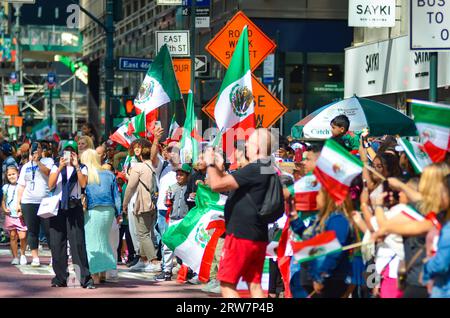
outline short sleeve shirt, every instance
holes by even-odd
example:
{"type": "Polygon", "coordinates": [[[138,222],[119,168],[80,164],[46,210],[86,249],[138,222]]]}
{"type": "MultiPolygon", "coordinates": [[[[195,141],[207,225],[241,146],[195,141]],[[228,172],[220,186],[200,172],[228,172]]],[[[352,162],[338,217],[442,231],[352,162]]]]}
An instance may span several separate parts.
{"type": "Polygon", "coordinates": [[[17,196],[18,198],[17,189],[17,185],[8,184],[4,184],[2,188],[3,194],[5,200],[5,204],[8,209],[10,209],[10,217],[17,217],[17,210],[16,212],[17,204],[17,196]]]}
{"type": "MultiPolygon", "coordinates": [[[[43,198],[47,197],[49,193],[48,184],[48,176],[44,175],[40,170],[38,166],[34,162],[30,161],[23,166],[19,175],[18,184],[25,187],[22,197],[21,203],[28,204],[40,204],[43,198]]],[[[51,169],[54,164],[53,159],[49,158],[43,158],[40,160],[43,165],[49,169],[51,169]]]]}
{"type": "MultiPolygon", "coordinates": [[[[79,183],[78,181],[77,184],[72,190],[69,197],[73,197],[79,199],[81,198],[81,187],[79,183]]],[[[59,195],[62,191],[62,177],[61,172],[58,176],[58,177],[55,189],[55,195],[59,195]]],[[[66,166],[67,172],[67,179],[69,179],[72,174],[72,173],[76,173],[76,172],[73,166],[66,166]]],[[[84,166],[81,170],[82,174],[87,176],[88,172],[87,167],[84,166]]],[[[50,174],[55,173],[57,172],[58,168],[55,164],[51,170],[50,174]]]]}
{"type": "Polygon", "coordinates": [[[266,173],[270,163],[264,163],[258,160],[247,165],[243,168],[235,171],[232,175],[240,187],[231,194],[225,205],[225,218],[227,234],[233,234],[236,238],[248,239],[254,241],[268,241],[268,228],[267,223],[259,219],[257,213],[261,208],[266,195],[266,191],[269,181],[270,174],[266,173]]]}

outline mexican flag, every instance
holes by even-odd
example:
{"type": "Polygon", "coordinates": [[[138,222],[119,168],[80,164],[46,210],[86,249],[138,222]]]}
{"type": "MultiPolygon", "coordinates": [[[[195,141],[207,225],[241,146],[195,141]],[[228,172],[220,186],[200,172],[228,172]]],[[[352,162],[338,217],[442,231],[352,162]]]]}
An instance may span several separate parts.
{"type": "Polygon", "coordinates": [[[130,146],[133,141],[139,138],[139,134],[145,131],[145,127],[146,127],[145,123],[146,121],[144,112],[130,119],[124,122],[110,137],[111,140],[116,142],[127,148],[130,146]]]}
{"type": "Polygon", "coordinates": [[[309,173],[297,181],[293,185],[288,188],[292,196],[294,196],[295,206],[296,211],[313,211],[317,210],[317,206],[316,199],[318,192],[320,189],[320,184],[313,173],[309,173]]]}
{"type": "Polygon", "coordinates": [[[51,138],[54,136],[52,135],[56,133],[56,127],[55,123],[52,125],[50,125],[50,119],[45,119],[38,124],[32,127],[32,135],[34,139],[38,140],[42,140],[51,138]]]}
{"type": "Polygon", "coordinates": [[[209,278],[211,266],[217,242],[220,237],[225,231],[224,208],[226,196],[214,192],[207,186],[199,183],[195,200],[196,206],[190,210],[182,221],[169,226],[162,238],[163,243],[174,252],[176,256],[182,259],[183,263],[192,269],[199,276],[199,280],[206,282],[209,278]]]}
{"type": "Polygon", "coordinates": [[[311,239],[299,242],[291,242],[295,260],[300,263],[310,261],[319,257],[329,254],[342,251],[342,247],[336,236],[335,231],[326,231],[312,238],[311,239]]]}
{"type": "Polygon", "coordinates": [[[243,134],[235,130],[240,127],[244,132],[249,128],[255,128],[254,101],[252,87],[252,82],[250,64],[248,34],[248,28],[245,26],[238,41],[230,63],[221,86],[214,112],[214,116],[219,130],[224,132],[222,136],[223,140],[223,148],[228,154],[232,147],[237,133],[239,139],[248,138],[248,134],[243,134]]]}
{"type": "Polygon", "coordinates": [[[358,159],[349,153],[347,150],[332,139],[328,139],[325,144],[317,161],[314,173],[320,183],[327,191],[337,204],[341,204],[345,199],[348,193],[352,181],[358,174],[362,173],[363,163],[358,159]]]}
{"type": "Polygon", "coordinates": [[[183,130],[183,134],[181,139],[181,143],[180,158],[182,163],[196,163],[198,159],[199,140],[197,140],[196,126],[196,118],[194,110],[194,106],[193,95],[192,91],[189,91],[187,105],[186,118],[184,124],[183,130]]]}
{"type": "Polygon", "coordinates": [[[134,105],[136,109],[136,113],[144,112],[146,114],[147,130],[150,131],[154,129],[154,123],[157,119],[157,108],[172,101],[180,100],[182,98],[178,83],[176,79],[171,57],[168,49],[166,45],[163,45],[150,67],[142,83],[138,93],[134,101],[134,105]]]}
{"type": "Polygon", "coordinates": [[[411,102],[414,119],[417,129],[419,132],[423,145],[423,149],[430,157],[433,162],[440,162],[445,159],[446,153],[450,151],[450,106],[435,103],[413,100],[411,102]]]}
{"type": "Polygon", "coordinates": [[[175,118],[175,114],[173,114],[169,130],[168,138],[173,141],[179,141],[182,135],[183,131],[183,130],[178,124],[175,118]]]}
{"type": "Polygon", "coordinates": [[[421,221],[425,219],[425,217],[413,208],[411,206],[404,204],[398,204],[391,208],[391,212],[394,214],[398,213],[403,215],[407,217],[412,220],[419,221],[421,221]]]}
{"type": "Polygon", "coordinates": [[[424,167],[432,163],[432,161],[428,154],[422,150],[422,145],[416,142],[407,140],[406,138],[397,138],[398,144],[402,146],[409,160],[413,167],[415,172],[419,174],[422,173],[424,167]]]}

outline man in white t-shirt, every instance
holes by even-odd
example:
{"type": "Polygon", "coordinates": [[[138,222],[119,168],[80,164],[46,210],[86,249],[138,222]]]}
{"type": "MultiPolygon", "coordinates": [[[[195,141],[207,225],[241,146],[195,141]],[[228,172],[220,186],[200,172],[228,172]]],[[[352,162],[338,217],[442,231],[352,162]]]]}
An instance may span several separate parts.
{"type": "MultiPolygon", "coordinates": [[[[180,160],[179,153],[179,149],[177,144],[173,144],[168,146],[167,151],[167,156],[168,157],[164,158],[158,154],[158,163],[156,166],[153,162],[156,172],[156,176],[157,180],[158,190],[157,209],[158,213],[157,220],[158,232],[155,231],[157,239],[157,243],[159,246],[162,237],[168,226],[166,219],[166,215],[168,208],[165,204],[167,192],[169,187],[177,183],[176,176],[176,171],[175,171],[178,167],[180,160]]],[[[164,267],[162,270],[164,271],[164,267]]]]}
{"type": "Polygon", "coordinates": [[[51,169],[54,163],[52,158],[42,158],[42,146],[37,142],[33,142],[30,148],[31,160],[22,167],[20,173],[18,181],[18,203],[17,210],[23,213],[25,223],[28,229],[27,236],[27,241],[31,250],[32,258],[31,266],[36,267],[40,266],[40,262],[38,254],[40,226],[42,222],[44,226],[44,232],[47,238],[49,237],[49,223],[48,219],[42,219],[37,214],[41,201],[49,195],[48,182],[48,177],[51,169]]]}
{"type": "Polygon", "coordinates": [[[53,260],[52,264],[55,275],[50,286],[55,287],[66,287],[67,283],[68,273],[67,240],[69,240],[73,262],[76,267],[75,271],[83,288],[95,289],[89,270],[85,241],[83,208],[81,202],[81,190],[87,186],[87,168],[79,164],[78,155],[78,144],[74,141],[67,141],[63,146],[63,155],[60,159],[59,165],[54,165],[51,170],[49,178],[49,189],[55,189],[54,195],[60,195],[61,199],[59,209],[57,216],[50,218],[50,246],[52,253],[53,260]],[[70,161],[64,159],[70,156],[70,161]]]}

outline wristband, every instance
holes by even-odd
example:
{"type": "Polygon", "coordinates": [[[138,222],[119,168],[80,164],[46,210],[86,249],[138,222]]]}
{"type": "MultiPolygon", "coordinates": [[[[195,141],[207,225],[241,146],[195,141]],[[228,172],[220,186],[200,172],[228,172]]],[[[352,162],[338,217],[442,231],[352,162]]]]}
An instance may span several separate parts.
{"type": "Polygon", "coordinates": [[[430,212],[426,215],[425,219],[431,221],[438,231],[440,231],[442,227],[440,223],[437,219],[436,213],[434,212],[430,212]]]}
{"type": "Polygon", "coordinates": [[[214,164],[208,164],[207,167],[214,167],[215,169],[216,165],[214,164]]]}

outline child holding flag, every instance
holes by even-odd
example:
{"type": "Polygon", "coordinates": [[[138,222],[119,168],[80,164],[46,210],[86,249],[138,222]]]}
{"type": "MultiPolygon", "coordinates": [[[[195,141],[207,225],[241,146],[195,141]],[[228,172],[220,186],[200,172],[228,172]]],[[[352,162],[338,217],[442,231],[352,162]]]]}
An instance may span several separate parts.
{"type": "MultiPolygon", "coordinates": [[[[176,170],[176,175],[177,183],[169,187],[168,192],[168,198],[171,202],[170,203],[171,208],[169,218],[169,226],[182,220],[189,210],[188,206],[184,198],[187,187],[188,178],[191,172],[191,168],[189,164],[185,163],[176,170]]],[[[155,277],[155,281],[170,281],[172,276],[174,252],[165,245],[163,243],[163,250],[162,252],[165,271],[155,277]]]]}

